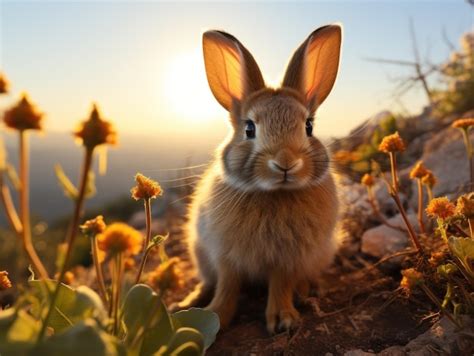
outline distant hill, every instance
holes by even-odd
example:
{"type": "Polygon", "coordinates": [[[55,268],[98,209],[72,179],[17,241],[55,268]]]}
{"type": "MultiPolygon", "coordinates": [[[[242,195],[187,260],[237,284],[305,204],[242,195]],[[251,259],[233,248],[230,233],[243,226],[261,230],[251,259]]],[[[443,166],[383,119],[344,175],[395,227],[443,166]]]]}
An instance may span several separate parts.
{"type": "MultiPolygon", "coordinates": [[[[86,208],[98,207],[117,198],[122,195],[127,195],[134,183],[133,178],[136,172],[141,172],[146,175],[162,181],[174,178],[183,171],[165,170],[173,168],[181,168],[187,165],[196,165],[208,162],[217,142],[198,143],[193,140],[182,141],[178,142],[161,138],[146,136],[121,135],[118,147],[108,149],[108,170],[105,176],[96,175],[97,195],[86,202],[86,208]]],[[[76,185],[83,154],[83,149],[75,143],[70,134],[66,133],[48,133],[43,136],[31,135],[31,205],[32,215],[50,222],[56,219],[70,214],[72,210],[72,202],[66,198],[58,184],[54,171],[54,166],[58,162],[76,185]]],[[[11,164],[17,164],[17,143],[16,136],[12,133],[3,133],[11,164]]],[[[4,214],[0,213],[0,221],[5,224],[4,214]]],[[[97,155],[95,161],[95,170],[97,173],[97,155]]]]}

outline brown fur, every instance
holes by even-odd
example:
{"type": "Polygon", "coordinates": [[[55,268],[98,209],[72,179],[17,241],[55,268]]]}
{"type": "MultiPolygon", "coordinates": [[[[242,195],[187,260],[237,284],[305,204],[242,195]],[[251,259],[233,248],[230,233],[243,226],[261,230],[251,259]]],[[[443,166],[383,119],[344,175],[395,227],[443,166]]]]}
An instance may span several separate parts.
{"type": "MultiPolygon", "coordinates": [[[[333,232],[337,219],[338,203],[335,184],[330,173],[328,152],[318,139],[306,136],[305,125],[311,110],[306,94],[294,88],[271,89],[255,87],[249,91],[250,86],[239,87],[233,77],[229,86],[213,74],[209,80],[211,87],[218,84],[219,102],[233,103],[229,110],[234,133],[218,150],[214,163],[203,176],[196,190],[190,209],[188,228],[189,248],[200,273],[202,284],[178,307],[185,308],[203,301],[206,294],[215,293],[208,308],[217,313],[224,327],[230,322],[235,312],[242,282],[250,280],[268,283],[269,289],[266,317],[268,330],[273,333],[277,325],[288,329],[298,321],[298,313],[293,304],[293,295],[297,293],[303,297],[308,294],[310,283],[316,282],[320,273],[331,263],[337,247],[333,232]],[[250,118],[256,124],[256,139],[247,139],[244,132],[246,123],[250,118]]],[[[204,41],[204,46],[220,45],[220,51],[244,54],[240,58],[242,68],[235,71],[244,76],[243,81],[247,82],[260,73],[254,62],[245,62],[250,54],[238,41],[229,43],[230,35],[221,38],[222,32],[212,32],[204,41]]],[[[223,73],[222,68],[213,68],[224,64],[207,58],[206,69],[214,73],[223,73]]],[[[299,68],[298,63],[290,64],[290,68],[299,68]]],[[[313,45],[313,40],[307,40],[308,45],[313,45]]]]}

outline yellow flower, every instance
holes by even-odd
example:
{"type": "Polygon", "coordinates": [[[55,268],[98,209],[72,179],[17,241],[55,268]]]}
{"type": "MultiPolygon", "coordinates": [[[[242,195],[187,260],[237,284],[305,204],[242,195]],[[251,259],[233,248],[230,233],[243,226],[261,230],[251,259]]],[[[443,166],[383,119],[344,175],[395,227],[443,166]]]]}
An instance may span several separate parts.
{"type": "Polygon", "coordinates": [[[400,287],[409,293],[410,292],[417,286],[424,282],[423,277],[422,273],[421,273],[417,271],[413,268],[409,268],[401,271],[403,277],[400,283],[400,287]]]}
{"type": "Polygon", "coordinates": [[[89,118],[81,123],[78,128],[73,134],[78,138],[85,147],[92,150],[97,146],[104,144],[114,145],[117,141],[117,134],[112,124],[109,122],[101,118],[100,114],[96,105],[94,104],[89,118]]]}
{"type": "Polygon", "coordinates": [[[8,289],[12,287],[12,284],[8,277],[8,272],[6,271],[0,271],[0,291],[2,291],[8,289]]]}
{"type": "Polygon", "coordinates": [[[445,250],[441,251],[433,252],[432,251],[431,256],[428,261],[432,267],[436,267],[439,265],[445,260],[447,255],[445,250]]]}
{"type": "Polygon", "coordinates": [[[425,176],[428,172],[422,161],[418,161],[412,170],[411,170],[409,175],[411,179],[420,179],[425,176]]]}
{"type": "Polygon", "coordinates": [[[155,198],[162,195],[162,191],[161,187],[159,183],[139,173],[135,175],[135,180],[137,185],[131,189],[132,196],[135,200],[146,199],[150,199],[155,198]]]}
{"type": "Polygon", "coordinates": [[[97,236],[99,248],[109,255],[115,255],[123,252],[127,256],[139,254],[142,246],[143,240],[141,233],[128,225],[123,223],[113,223],[107,227],[105,231],[97,236]]]}
{"type": "Polygon", "coordinates": [[[153,286],[157,288],[161,291],[169,290],[174,291],[178,290],[184,286],[184,283],[182,271],[179,269],[178,264],[180,260],[176,257],[173,257],[162,263],[152,272],[148,275],[148,283],[153,286]]]}
{"type": "Polygon", "coordinates": [[[386,153],[395,152],[402,152],[406,149],[405,144],[401,137],[400,137],[398,132],[395,132],[395,133],[384,137],[381,142],[378,149],[382,152],[386,153]]]}
{"type": "Polygon", "coordinates": [[[442,197],[438,198],[435,198],[430,201],[425,211],[430,216],[434,218],[438,218],[445,219],[451,217],[455,215],[456,209],[455,205],[449,201],[447,197],[442,197]]]}
{"type": "Polygon", "coordinates": [[[437,179],[433,172],[432,171],[427,169],[426,171],[427,171],[425,175],[421,178],[422,184],[423,184],[431,188],[433,188],[433,186],[437,184],[437,179]]]}
{"type": "Polygon", "coordinates": [[[467,129],[472,126],[474,126],[474,118],[467,118],[463,119],[458,119],[453,122],[452,125],[453,128],[466,129],[467,129]]]}
{"type": "Polygon", "coordinates": [[[96,218],[88,220],[82,225],[80,227],[84,235],[92,237],[95,237],[96,235],[104,232],[106,228],[106,225],[103,219],[103,215],[98,215],[96,218]]]}
{"type": "Polygon", "coordinates": [[[21,98],[17,104],[10,109],[5,112],[4,117],[4,122],[7,127],[21,131],[32,129],[33,130],[42,130],[42,124],[43,114],[37,111],[36,107],[32,104],[30,102],[27,94],[23,94],[21,98]]]}
{"type": "Polygon", "coordinates": [[[8,93],[9,89],[9,85],[8,81],[5,76],[1,73],[0,74],[0,94],[3,94],[8,93]]]}
{"type": "Polygon", "coordinates": [[[368,187],[372,187],[375,183],[375,181],[374,177],[370,174],[368,174],[366,173],[361,179],[361,183],[366,186],[368,187]]]}
{"type": "Polygon", "coordinates": [[[474,193],[469,193],[471,194],[466,194],[459,197],[457,201],[456,210],[457,213],[463,215],[465,218],[470,219],[474,218],[474,193]]]}

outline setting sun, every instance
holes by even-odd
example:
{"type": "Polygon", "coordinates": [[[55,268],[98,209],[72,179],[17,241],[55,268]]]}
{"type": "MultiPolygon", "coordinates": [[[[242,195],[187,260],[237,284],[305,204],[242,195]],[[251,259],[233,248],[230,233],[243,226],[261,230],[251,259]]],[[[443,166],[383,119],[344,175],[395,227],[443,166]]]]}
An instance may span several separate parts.
{"type": "Polygon", "coordinates": [[[186,118],[198,120],[207,119],[211,119],[223,114],[225,112],[214,99],[208,85],[204,69],[204,65],[200,47],[190,51],[179,54],[164,68],[165,76],[162,82],[162,91],[165,95],[170,108],[176,116],[186,118]]]}

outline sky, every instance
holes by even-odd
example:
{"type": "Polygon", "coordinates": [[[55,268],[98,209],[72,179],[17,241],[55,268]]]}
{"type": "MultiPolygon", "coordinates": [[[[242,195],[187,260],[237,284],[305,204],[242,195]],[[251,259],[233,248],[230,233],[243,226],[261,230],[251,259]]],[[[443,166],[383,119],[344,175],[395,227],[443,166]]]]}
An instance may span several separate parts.
{"type": "MultiPolygon", "coordinates": [[[[172,142],[207,142],[222,139],[228,130],[227,114],[214,99],[206,83],[201,48],[201,34],[208,29],[222,29],[235,35],[254,55],[268,83],[277,84],[293,51],[313,30],[327,23],[340,22],[344,27],[343,47],[339,75],[334,89],[316,115],[316,135],[340,137],[369,117],[385,109],[400,110],[391,97],[395,78],[409,73],[404,69],[367,61],[368,57],[411,60],[412,56],[408,22],[413,19],[422,55],[437,63],[448,57],[449,50],[442,38],[442,29],[457,46],[460,35],[474,27],[474,8],[463,1],[340,1],[291,2],[228,2],[224,3],[132,1],[35,1],[0,0],[0,68],[12,83],[11,97],[0,99],[0,108],[17,99],[22,90],[30,93],[31,98],[46,115],[46,130],[71,131],[79,121],[87,116],[92,102],[97,102],[105,117],[113,120],[121,134],[143,134],[172,142]]],[[[422,92],[417,89],[403,97],[403,105],[415,114],[427,102],[422,92]]]]}

